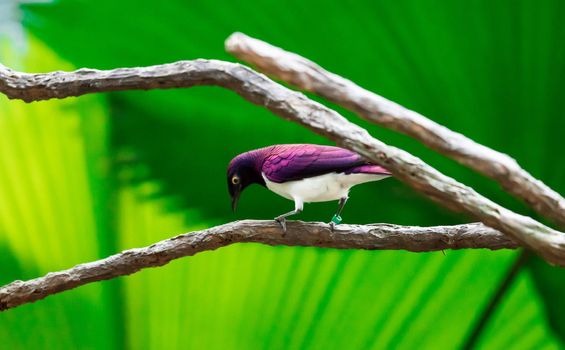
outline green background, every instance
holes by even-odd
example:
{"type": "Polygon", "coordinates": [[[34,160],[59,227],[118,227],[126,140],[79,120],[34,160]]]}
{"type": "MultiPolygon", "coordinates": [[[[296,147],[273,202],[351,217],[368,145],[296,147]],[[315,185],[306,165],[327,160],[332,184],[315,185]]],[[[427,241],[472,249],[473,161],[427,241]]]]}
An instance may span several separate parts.
{"type": "MultiPolygon", "coordinates": [[[[227,1],[63,0],[22,4],[5,0],[0,15],[0,62],[12,68],[32,72],[88,67],[104,69],[165,63],[183,59],[208,58],[235,60],[224,52],[223,40],[237,30],[308,57],[324,67],[497,150],[510,154],[533,175],[564,194],[565,158],[562,141],[565,136],[565,1],[358,1],[350,3],[319,1],[227,1]]],[[[510,279],[520,251],[452,251],[429,253],[343,251],[293,247],[269,247],[249,244],[232,246],[111,281],[93,284],[0,314],[0,347],[7,349],[426,349],[454,349],[470,345],[483,349],[562,349],[565,338],[565,272],[529,255],[510,279]]],[[[211,86],[192,89],[101,94],[29,104],[0,97],[0,283],[30,278],[188,231],[243,218],[269,219],[292,208],[293,204],[257,186],[244,192],[237,215],[232,213],[224,179],[227,162],[239,152],[276,143],[328,143],[322,138],[245,101],[231,91],[211,86]]],[[[386,222],[415,225],[434,225],[470,222],[469,218],[444,210],[393,178],[355,188],[343,216],[346,223],[386,222]]],[[[347,118],[368,128],[373,136],[410,152],[503,205],[523,214],[535,215],[521,203],[503,193],[496,184],[402,136],[367,123],[338,108],[347,118]]],[[[307,204],[300,220],[329,221],[337,203],[307,204]]]]}

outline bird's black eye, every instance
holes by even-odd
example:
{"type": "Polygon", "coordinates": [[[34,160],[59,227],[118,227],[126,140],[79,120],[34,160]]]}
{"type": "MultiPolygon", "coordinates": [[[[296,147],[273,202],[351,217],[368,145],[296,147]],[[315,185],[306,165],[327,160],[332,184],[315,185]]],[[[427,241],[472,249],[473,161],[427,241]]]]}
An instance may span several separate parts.
{"type": "Polygon", "coordinates": [[[240,178],[236,176],[235,175],[232,179],[232,184],[236,185],[240,183],[240,178]]]}

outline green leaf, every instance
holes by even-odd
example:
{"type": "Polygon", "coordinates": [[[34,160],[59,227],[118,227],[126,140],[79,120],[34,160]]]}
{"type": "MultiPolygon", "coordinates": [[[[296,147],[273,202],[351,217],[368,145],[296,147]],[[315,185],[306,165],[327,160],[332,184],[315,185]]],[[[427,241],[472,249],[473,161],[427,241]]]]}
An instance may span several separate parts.
{"type": "Polygon", "coordinates": [[[548,326],[549,321],[546,317],[544,305],[534,282],[537,277],[530,271],[523,270],[512,285],[506,297],[502,302],[489,322],[478,346],[479,349],[497,349],[510,348],[533,349],[555,349],[562,348],[562,345],[548,326]]]}
{"type": "MultiPolygon", "coordinates": [[[[256,3],[185,1],[174,0],[161,3],[126,0],[76,1],[60,0],[55,3],[24,5],[26,27],[74,66],[101,68],[155,64],[199,57],[227,59],[222,42],[232,31],[241,31],[306,56],[320,64],[484,144],[510,154],[534,175],[564,194],[565,157],[559,152],[565,128],[563,89],[565,26],[561,26],[565,3],[558,0],[539,2],[472,2],[428,1],[333,3],[324,2],[256,3]]],[[[127,278],[124,299],[114,294],[105,300],[114,304],[127,303],[127,344],[132,347],[213,348],[455,348],[463,343],[515,256],[514,252],[471,251],[422,254],[399,252],[358,252],[252,246],[236,246],[192,258],[127,278]]],[[[120,247],[139,246],[177,230],[240,218],[272,218],[292,205],[260,188],[251,189],[243,196],[238,216],[231,215],[225,187],[225,165],[235,154],[267,144],[326,141],[238,98],[234,93],[215,88],[197,88],[189,90],[111,93],[112,151],[117,154],[119,177],[126,183],[155,187],[122,204],[117,218],[120,247]],[[179,209],[186,208],[188,219],[181,223],[179,209]]],[[[521,274],[480,338],[482,347],[497,348],[510,344],[516,348],[561,347],[549,327],[563,336],[562,308],[555,303],[555,278],[542,278],[534,267],[536,290],[530,276],[521,274]],[[555,310],[547,323],[545,310],[555,310]]],[[[394,179],[356,188],[343,215],[345,223],[362,223],[378,221],[420,225],[456,223],[466,220],[431,204],[394,179]]],[[[411,152],[511,209],[527,214],[532,212],[500,191],[497,185],[442,157],[403,136],[369,125],[372,135],[411,152]]],[[[329,220],[335,211],[335,203],[308,205],[301,220],[329,220]]],[[[27,223],[60,198],[55,191],[46,192],[19,221],[27,223]]],[[[37,259],[50,266],[55,263],[22,247],[11,249],[27,272],[34,267],[28,260],[37,259]]],[[[107,229],[94,242],[112,248],[111,229],[107,229]]],[[[64,234],[50,232],[48,242],[60,242],[64,234]]],[[[31,183],[8,190],[34,191],[31,183]]],[[[93,216],[108,215],[100,203],[93,216]]],[[[19,167],[34,159],[11,159],[19,167]]],[[[36,231],[48,225],[34,221],[36,231]]],[[[13,194],[11,204],[25,197],[13,194]]],[[[10,142],[0,152],[9,152],[10,142]]]]}
{"type": "MultiPolygon", "coordinates": [[[[16,279],[27,279],[99,258],[109,253],[100,236],[107,234],[106,228],[99,216],[102,212],[95,209],[105,187],[102,180],[107,174],[107,141],[107,115],[103,99],[93,96],[78,100],[55,101],[30,105],[19,101],[10,101],[2,96],[0,102],[0,193],[0,243],[2,259],[0,274],[3,284],[16,279]],[[87,143],[88,138],[100,140],[96,143],[87,143]]],[[[13,349],[57,348],[62,349],[91,348],[111,348],[120,343],[115,322],[119,314],[109,301],[115,297],[110,286],[97,284],[52,297],[47,300],[0,314],[2,348],[13,349]]],[[[29,46],[31,60],[27,61],[21,53],[13,51],[11,57],[26,69],[50,69],[70,67],[44,46],[32,40],[29,46]]],[[[10,65],[9,55],[3,54],[3,62],[10,65]]]]}

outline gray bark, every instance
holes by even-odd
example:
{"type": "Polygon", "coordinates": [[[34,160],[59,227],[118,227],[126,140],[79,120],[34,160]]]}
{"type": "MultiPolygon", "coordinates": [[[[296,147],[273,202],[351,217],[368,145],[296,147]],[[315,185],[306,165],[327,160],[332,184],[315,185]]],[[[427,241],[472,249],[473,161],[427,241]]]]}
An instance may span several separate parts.
{"type": "Polygon", "coordinates": [[[340,76],[329,72],[310,60],[240,33],[234,33],[226,40],[226,49],[236,57],[255,66],[263,72],[304,90],[309,91],[355,112],[364,119],[413,137],[429,147],[495,180],[508,192],[523,200],[541,215],[549,218],[565,228],[565,199],[559,194],[534,177],[518,165],[516,161],[507,155],[496,151],[475,142],[462,134],[454,132],[415,112],[407,109],[383,97],[371,92],[340,76]]]}
{"type": "Polygon", "coordinates": [[[40,300],[48,296],[94,282],[131,274],[145,268],[161,266],[175,259],[196,254],[200,252],[213,250],[237,243],[259,243],[271,245],[303,246],[346,249],[365,249],[370,250],[399,249],[418,252],[468,248],[485,248],[493,250],[506,248],[513,249],[519,245],[499,232],[478,223],[450,226],[424,227],[415,227],[384,224],[358,225],[339,225],[332,231],[327,224],[321,223],[288,222],[288,231],[284,234],[278,223],[271,221],[261,221],[247,220],[227,224],[178,236],[158,242],[148,247],[127,250],[104,259],[75,266],[67,270],[50,273],[42,277],[26,281],[16,281],[0,288],[0,311],[40,300]]]}
{"type": "Polygon", "coordinates": [[[216,60],[194,60],[154,66],[133,68],[123,68],[106,71],[83,69],[73,72],[56,72],[36,74],[20,73],[0,66],[0,91],[9,97],[32,101],[83,95],[87,93],[122,90],[189,87],[199,85],[215,85],[231,89],[249,101],[267,108],[280,117],[296,122],[350,150],[357,152],[368,160],[386,167],[393,175],[434,200],[454,210],[461,210],[509,236],[522,245],[531,249],[553,264],[565,266],[565,234],[544,225],[529,217],[515,213],[491,201],[474,190],[439,172],[421,160],[404,151],[386,144],[370,136],[366,130],[352,123],[336,112],[310,99],[298,92],[293,91],[242,65],[216,60]]]}

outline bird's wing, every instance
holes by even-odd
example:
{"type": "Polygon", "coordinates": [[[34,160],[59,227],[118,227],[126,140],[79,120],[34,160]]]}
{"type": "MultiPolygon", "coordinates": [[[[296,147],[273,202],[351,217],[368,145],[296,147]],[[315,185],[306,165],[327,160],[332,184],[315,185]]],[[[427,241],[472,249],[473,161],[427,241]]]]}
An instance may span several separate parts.
{"type": "Polygon", "coordinates": [[[263,163],[262,170],[266,177],[271,181],[279,183],[289,181],[298,180],[333,172],[389,174],[385,169],[379,166],[369,164],[359,155],[351,151],[341,148],[329,146],[311,145],[281,145],[273,148],[263,163]]]}

